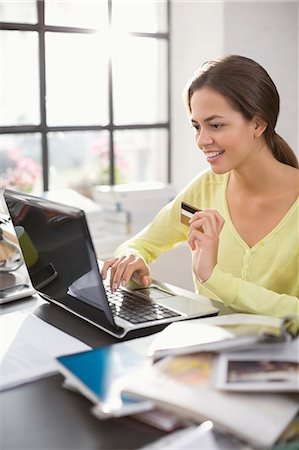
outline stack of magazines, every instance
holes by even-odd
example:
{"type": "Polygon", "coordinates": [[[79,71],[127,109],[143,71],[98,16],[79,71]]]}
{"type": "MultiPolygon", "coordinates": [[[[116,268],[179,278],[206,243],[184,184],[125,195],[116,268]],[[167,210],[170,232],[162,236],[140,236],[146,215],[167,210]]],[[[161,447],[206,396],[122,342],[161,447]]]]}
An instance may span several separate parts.
{"type": "Polygon", "coordinates": [[[89,398],[94,404],[92,411],[101,419],[123,415],[134,415],[149,422],[153,418],[153,425],[164,422],[169,421],[169,429],[176,424],[191,423],[201,423],[206,420],[211,420],[215,428],[226,432],[256,448],[271,448],[298,414],[299,406],[299,338],[288,332],[293,322],[293,318],[283,320],[264,316],[240,314],[228,315],[173,323],[156,335],[145,338],[144,346],[138,345],[134,348],[133,341],[64,357],[58,358],[60,370],[65,375],[67,384],[89,398]],[[157,419],[159,412],[162,418],[157,419]]]}

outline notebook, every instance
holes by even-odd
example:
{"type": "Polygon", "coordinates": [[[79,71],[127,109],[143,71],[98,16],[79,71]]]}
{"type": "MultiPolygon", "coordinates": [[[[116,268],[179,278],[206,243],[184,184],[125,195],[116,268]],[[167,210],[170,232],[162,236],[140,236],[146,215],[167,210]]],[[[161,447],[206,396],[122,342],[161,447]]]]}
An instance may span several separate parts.
{"type": "Polygon", "coordinates": [[[19,242],[31,281],[33,286],[44,299],[65,309],[98,327],[117,338],[122,338],[132,331],[148,329],[157,325],[164,326],[175,321],[208,316],[218,314],[218,309],[199,300],[177,295],[162,283],[154,282],[148,289],[137,286],[132,289],[122,288],[112,293],[107,282],[103,282],[84,212],[78,208],[61,204],[42,198],[6,189],[4,196],[19,242]]]}

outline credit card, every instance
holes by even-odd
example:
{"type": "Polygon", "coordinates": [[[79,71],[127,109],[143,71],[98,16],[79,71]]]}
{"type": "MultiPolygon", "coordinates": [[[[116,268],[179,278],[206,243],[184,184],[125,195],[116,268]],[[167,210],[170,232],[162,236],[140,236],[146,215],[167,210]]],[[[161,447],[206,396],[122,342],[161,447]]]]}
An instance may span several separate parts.
{"type": "Polygon", "coordinates": [[[200,209],[194,207],[189,204],[185,203],[186,202],[181,202],[181,223],[185,224],[185,225],[189,226],[189,222],[190,220],[196,212],[200,211],[200,209]]]}

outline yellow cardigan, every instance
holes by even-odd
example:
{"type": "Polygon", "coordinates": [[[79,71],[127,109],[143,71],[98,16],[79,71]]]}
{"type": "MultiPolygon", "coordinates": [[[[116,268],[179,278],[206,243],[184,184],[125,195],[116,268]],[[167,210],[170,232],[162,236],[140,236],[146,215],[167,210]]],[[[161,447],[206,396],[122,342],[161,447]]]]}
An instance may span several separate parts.
{"type": "MultiPolygon", "coordinates": [[[[174,200],[163,208],[151,223],[135,236],[121,245],[116,251],[116,257],[130,252],[142,256],[146,263],[152,262],[162,253],[172,248],[178,243],[187,239],[188,227],[180,223],[180,205],[182,200],[201,209],[207,207],[216,209],[224,219],[225,223],[220,235],[218,255],[218,262],[210,278],[201,284],[194,278],[195,287],[197,292],[212,299],[219,300],[239,312],[269,315],[282,318],[287,315],[296,315],[299,322],[299,273],[298,269],[299,253],[299,240],[298,213],[299,199],[295,202],[277,226],[264,238],[251,248],[243,240],[235,229],[229,214],[226,198],[226,189],[229,173],[222,175],[217,175],[207,169],[194,179],[178,194],[174,200]]],[[[180,260],[175,262],[180,265],[180,260]]]]}

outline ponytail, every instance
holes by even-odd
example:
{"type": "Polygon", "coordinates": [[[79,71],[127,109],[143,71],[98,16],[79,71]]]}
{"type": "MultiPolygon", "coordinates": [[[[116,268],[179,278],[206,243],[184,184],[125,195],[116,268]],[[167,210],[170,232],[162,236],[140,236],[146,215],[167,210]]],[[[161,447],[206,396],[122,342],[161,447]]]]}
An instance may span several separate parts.
{"type": "Polygon", "coordinates": [[[265,133],[265,138],[272,151],[273,155],[278,161],[296,168],[299,168],[298,160],[295,154],[291,148],[283,138],[274,131],[270,137],[267,132],[268,128],[265,133]]]}

